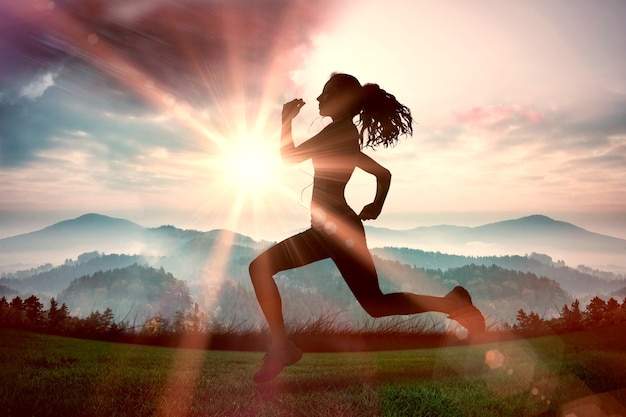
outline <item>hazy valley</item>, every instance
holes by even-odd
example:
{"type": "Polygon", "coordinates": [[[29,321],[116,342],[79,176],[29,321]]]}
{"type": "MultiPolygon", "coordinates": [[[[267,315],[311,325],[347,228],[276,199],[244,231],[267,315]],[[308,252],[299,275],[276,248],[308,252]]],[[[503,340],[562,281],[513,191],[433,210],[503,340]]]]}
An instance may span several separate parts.
{"type": "MultiPolygon", "coordinates": [[[[206,314],[206,318],[215,322],[255,327],[263,323],[248,279],[247,266],[254,256],[272,243],[258,241],[226,230],[200,231],[182,230],[172,226],[145,228],[128,221],[95,214],[89,214],[30,233],[0,240],[0,296],[12,297],[36,294],[44,301],[53,296],[65,302],[74,314],[85,314],[111,306],[118,320],[141,321],[155,314],[169,316],[177,309],[191,308],[191,303],[180,301],[188,295],[206,314]],[[181,295],[174,300],[173,293],[181,295]]],[[[458,284],[466,286],[479,307],[493,324],[512,323],[518,310],[534,311],[545,317],[557,315],[560,308],[578,298],[582,305],[596,295],[624,300],[626,285],[619,260],[624,258],[625,240],[597,234],[542,216],[529,217],[472,228],[445,226],[399,231],[367,227],[368,237],[379,273],[381,286],[385,292],[404,291],[442,295],[458,284]],[[479,256],[460,251],[455,255],[424,249],[437,243],[441,246],[479,246],[476,242],[483,242],[482,247],[525,248],[525,251],[479,256]],[[552,259],[554,253],[587,253],[576,265],[564,261],[565,256],[552,259]],[[612,268],[602,269],[584,260],[614,259],[612,268]]],[[[330,315],[349,325],[358,325],[368,321],[331,262],[323,261],[295,271],[287,271],[276,277],[282,291],[286,318],[295,322],[310,320],[321,315],[330,315]]],[[[425,317],[435,323],[439,318],[425,317]]]]}

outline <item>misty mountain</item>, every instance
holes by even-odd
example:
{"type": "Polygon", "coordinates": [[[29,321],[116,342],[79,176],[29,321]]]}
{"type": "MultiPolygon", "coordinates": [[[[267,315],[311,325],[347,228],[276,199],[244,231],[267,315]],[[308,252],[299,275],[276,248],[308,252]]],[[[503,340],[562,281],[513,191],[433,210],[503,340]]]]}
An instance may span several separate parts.
{"type": "MultiPolygon", "coordinates": [[[[568,223],[551,219],[545,216],[535,215],[518,219],[499,222],[476,227],[442,226],[419,227],[408,230],[395,230],[366,226],[369,247],[403,247],[468,256],[523,255],[535,252],[545,253],[574,267],[582,264],[616,272],[626,272],[626,240],[594,233],[568,223]]],[[[156,228],[145,228],[129,221],[96,214],[87,214],[74,219],[60,222],[41,230],[8,238],[0,239],[0,270],[16,270],[36,266],[48,262],[58,264],[81,253],[95,251],[110,253],[143,254],[153,256],[166,256],[191,241],[217,242],[256,249],[268,246],[268,242],[257,242],[250,238],[227,230],[214,230],[206,232],[179,229],[173,226],[163,226],[156,228]],[[14,267],[21,262],[23,267],[14,267]]]]}
{"type": "MultiPolygon", "coordinates": [[[[514,322],[517,310],[536,311],[547,317],[555,315],[560,306],[571,303],[572,299],[556,282],[531,274],[497,267],[472,264],[457,268],[439,269],[426,269],[373,255],[383,292],[409,291],[422,294],[442,295],[458,284],[466,286],[473,296],[475,303],[489,318],[490,322],[514,322]]],[[[150,289],[141,287],[145,285],[154,287],[154,283],[136,281],[131,289],[128,284],[135,273],[129,270],[158,270],[160,275],[178,276],[159,267],[159,260],[152,259],[153,267],[133,265],[120,268],[119,266],[143,258],[136,256],[89,253],[79,256],[78,260],[23,279],[2,279],[0,283],[20,284],[36,293],[67,283],[70,278],[82,274],[79,278],[71,281],[58,297],[82,315],[87,315],[97,309],[113,308],[118,321],[124,318],[131,312],[134,320],[138,317],[146,318],[149,311],[165,313],[154,308],[155,304],[147,300],[144,293],[150,289]],[[95,269],[101,271],[84,274],[95,269]]],[[[195,242],[194,249],[186,246],[180,251],[188,256],[180,261],[205,270],[184,281],[193,300],[214,319],[227,325],[259,326],[263,323],[247,272],[247,265],[256,253],[248,248],[209,245],[205,242],[195,242]],[[233,256],[223,257],[226,250],[233,256]],[[223,261],[215,261],[216,256],[223,261]]],[[[286,319],[296,323],[311,320],[328,314],[335,315],[340,322],[357,326],[370,320],[355,299],[332,262],[327,260],[294,270],[285,271],[275,277],[281,291],[286,319]]],[[[441,316],[431,317],[417,316],[415,320],[432,320],[443,324],[441,316]]]]}
{"type": "Polygon", "coordinates": [[[243,245],[235,243],[239,240],[232,238],[237,236],[231,232],[231,237],[217,239],[210,233],[204,234],[170,250],[166,255],[154,259],[152,263],[163,267],[185,281],[197,281],[201,283],[217,279],[228,278],[240,282],[248,279],[248,265],[264,245],[243,245]]]}
{"type": "Polygon", "coordinates": [[[458,268],[472,264],[484,266],[494,265],[504,269],[532,273],[540,277],[546,277],[556,282],[572,296],[582,298],[592,295],[608,295],[621,288],[626,286],[626,277],[608,272],[596,271],[582,267],[575,269],[567,266],[562,262],[553,262],[549,256],[535,253],[525,256],[479,256],[473,257],[457,255],[450,255],[407,248],[384,247],[386,248],[372,248],[371,252],[379,257],[426,269],[439,269],[445,271],[452,268],[458,268]]]}
{"type": "MultiPolygon", "coordinates": [[[[226,278],[239,282],[247,281],[247,265],[258,251],[268,246],[269,242],[257,242],[250,238],[227,230],[214,230],[207,232],[179,229],[173,226],[145,228],[129,221],[96,214],[89,214],[58,223],[39,231],[0,240],[0,271],[7,258],[14,263],[16,257],[23,256],[34,266],[44,263],[49,252],[64,252],[64,256],[54,263],[63,265],[46,274],[53,266],[45,265],[30,270],[34,277],[24,280],[29,271],[18,271],[10,277],[21,278],[18,282],[0,281],[2,285],[21,291],[37,287],[46,294],[59,291],[80,274],[90,274],[98,270],[96,265],[86,265],[86,253],[116,253],[142,256],[142,258],[126,259],[127,264],[115,264],[112,258],[101,258],[103,270],[127,266],[134,262],[163,268],[194,286],[226,278]],[[70,259],[83,252],[81,260],[73,264],[70,259]]],[[[591,269],[580,266],[574,269],[561,262],[552,262],[553,253],[565,252],[576,259],[569,266],[583,264],[584,260],[602,250],[605,256],[615,255],[623,263],[626,240],[592,233],[571,224],[536,215],[472,228],[452,226],[420,227],[404,231],[367,227],[369,247],[381,246],[371,251],[382,257],[425,268],[444,269],[475,263],[481,265],[497,265],[503,268],[529,272],[555,280],[565,289],[575,296],[597,292],[609,293],[619,288],[609,284],[614,274],[606,273],[601,277],[591,269]],[[493,256],[515,245],[524,249],[504,256],[493,256]],[[520,255],[536,253],[544,248],[547,260],[520,255]],[[444,247],[458,247],[457,255],[440,253],[444,247]],[[486,255],[466,254],[477,248],[488,251],[486,255]],[[437,247],[436,251],[428,252],[428,245],[437,247]],[[576,251],[586,248],[582,256],[576,251]]]]}
{"type": "MultiPolygon", "coordinates": [[[[572,301],[571,294],[608,294],[623,287],[623,277],[582,267],[574,269],[566,266],[562,261],[553,262],[551,256],[533,253],[545,242],[560,243],[561,248],[573,247],[569,240],[583,239],[593,243],[595,238],[609,244],[609,249],[619,246],[623,240],[595,234],[566,223],[555,221],[542,215],[472,228],[445,226],[398,231],[368,228],[370,247],[376,236],[386,236],[390,240],[380,248],[373,250],[383,292],[410,291],[424,294],[443,295],[457,284],[466,285],[481,309],[498,321],[513,321],[517,309],[534,310],[543,315],[555,314],[555,310],[572,301]],[[421,241],[462,243],[474,239],[514,244],[517,236],[520,240],[515,244],[523,244],[523,238],[533,242],[532,255],[482,256],[450,255],[405,247],[397,248],[389,247],[398,236],[415,246],[421,241]]],[[[260,317],[248,275],[248,263],[263,249],[270,245],[227,230],[199,231],[179,229],[173,226],[145,228],[126,220],[91,214],[56,224],[36,232],[0,240],[0,255],[9,257],[22,253],[29,257],[32,263],[41,262],[39,256],[49,250],[65,250],[68,254],[57,268],[49,264],[15,273],[3,273],[0,283],[6,290],[55,296],[68,288],[75,279],[100,273],[126,268],[133,264],[154,268],[185,282],[194,301],[215,317],[230,323],[257,323],[260,317]],[[113,248],[114,255],[104,255],[102,248],[108,245],[113,248]],[[71,259],[84,248],[90,248],[75,261],[71,259]]],[[[285,314],[291,317],[315,317],[330,312],[341,312],[342,316],[363,319],[364,314],[331,261],[322,261],[297,270],[283,272],[275,278],[284,295],[285,314]]]]}
{"type": "Polygon", "coordinates": [[[8,287],[4,285],[0,285],[0,298],[3,297],[10,298],[18,294],[18,291],[12,288],[8,287]]]}
{"type": "Polygon", "coordinates": [[[146,228],[127,220],[92,213],[83,215],[75,219],[62,221],[41,230],[7,238],[0,239],[0,248],[1,252],[38,251],[45,251],[55,248],[59,249],[80,247],[88,249],[78,253],[95,250],[105,252],[104,248],[111,247],[117,252],[128,252],[121,249],[130,245],[135,248],[153,248],[174,246],[202,236],[212,240],[223,240],[242,246],[254,246],[258,243],[248,237],[224,230],[213,230],[209,232],[203,232],[192,230],[182,230],[169,225],[156,228],[146,228]]]}
{"type": "Polygon", "coordinates": [[[522,255],[536,252],[545,253],[556,259],[563,260],[571,266],[584,265],[599,267],[617,272],[626,272],[626,240],[591,232],[566,222],[558,221],[542,215],[534,215],[518,219],[499,222],[476,227],[442,226],[419,227],[401,231],[366,226],[369,243],[371,247],[389,246],[394,247],[403,247],[470,256],[511,255],[522,255]]]}
{"type": "MultiPolygon", "coordinates": [[[[62,265],[45,270],[41,272],[34,270],[32,275],[27,277],[15,277],[11,274],[4,276],[0,279],[0,284],[9,287],[22,293],[26,293],[41,294],[52,297],[56,297],[58,293],[67,288],[72,281],[83,276],[90,275],[100,271],[105,271],[127,267],[134,264],[147,264],[147,260],[143,257],[139,255],[120,255],[116,254],[104,255],[97,252],[92,252],[79,255],[76,261],[68,260],[62,265]]],[[[19,276],[24,274],[16,274],[19,276]]]]}
{"type": "Polygon", "coordinates": [[[603,235],[591,232],[569,223],[552,219],[542,215],[533,215],[517,219],[498,222],[476,227],[466,227],[445,225],[421,227],[401,231],[367,226],[368,237],[377,241],[373,246],[379,246],[378,241],[385,241],[384,246],[411,247],[442,242],[457,245],[475,245],[482,244],[488,246],[493,246],[497,245],[508,248],[517,247],[526,247],[535,248],[545,246],[549,246],[572,250],[590,250],[603,252],[626,253],[626,240],[603,235]]]}
{"type": "Polygon", "coordinates": [[[616,298],[626,300],[626,286],[612,293],[612,297],[618,297],[616,298]]]}
{"type": "MultiPolygon", "coordinates": [[[[247,266],[257,252],[250,248],[199,238],[182,246],[170,256],[157,259],[149,259],[136,255],[103,255],[96,252],[80,255],[77,260],[22,279],[0,278],[0,285],[9,284],[20,287],[20,294],[44,293],[62,300],[75,311],[83,315],[110,307],[114,310],[117,321],[126,318],[131,311],[133,321],[138,317],[146,318],[149,311],[160,312],[144,293],[150,290],[140,286],[153,284],[137,281],[132,288],[127,287],[135,274],[128,270],[158,270],[160,275],[170,275],[177,278],[189,274],[183,282],[188,286],[190,297],[216,320],[227,325],[259,326],[263,323],[248,275],[247,266]],[[167,263],[178,272],[162,268],[167,263]],[[136,262],[146,262],[145,266],[139,267],[136,262]],[[56,296],[54,289],[63,295],[56,296]]],[[[458,284],[466,286],[473,296],[476,304],[488,316],[491,322],[514,322],[517,310],[536,311],[546,316],[557,314],[555,308],[572,302],[572,298],[554,281],[528,273],[504,269],[494,265],[488,266],[474,264],[443,270],[435,268],[425,268],[373,255],[383,292],[409,291],[422,294],[442,295],[458,284]]],[[[370,320],[358,304],[332,262],[327,260],[294,270],[285,271],[275,277],[283,298],[285,318],[296,323],[335,313],[338,321],[357,326],[370,320]]],[[[442,317],[419,316],[415,320],[432,320],[442,324],[442,317]]],[[[446,255],[426,254],[438,258],[446,255]]]]}
{"type": "Polygon", "coordinates": [[[72,247],[89,247],[93,249],[115,245],[119,246],[124,241],[132,241],[140,239],[144,228],[130,221],[94,214],[86,214],[75,219],[62,221],[41,230],[12,237],[0,239],[0,250],[4,252],[37,251],[46,251],[53,248],[72,247]]]}
{"type": "Polygon", "coordinates": [[[449,287],[460,285],[464,286],[470,293],[477,306],[485,316],[488,322],[495,323],[514,323],[516,314],[520,308],[527,312],[532,311],[547,319],[558,316],[561,307],[571,304],[572,298],[558,283],[545,277],[540,277],[532,273],[504,269],[494,265],[489,266],[471,264],[458,268],[453,268],[445,271],[428,270],[424,272],[436,281],[445,284],[449,287]]]}
{"type": "MultiPolygon", "coordinates": [[[[375,255],[374,260],[379,277],[379,282],[382,292],[387,293],[405,291],[422,294],[443,296],[456,285],[462,285],[471,293],[474,302],[487,318],[488,323],[514,323],[516,314],[519,309],[537,312],[540,316],[548,318],[558,316],[560,307],[573,301],[572,297],[553,280],[530,273],[504,269],[494,265],[490,266],[471,264],[445,270],[425,269],[391,260],[381,258],[375,255]]],[[[332,262],[325,260],[296,270],[286,271],[275,277],[283,298],[285,319],[307,315],[318,317],[324,314],[337,314],[337,318],[352,323],[361,323],[371,321],[357,302],[332,262]]],[[[444,319],[442,314],[431,316],[415,316],[416,320],[433,320],[438,324],[444,319]]]]}
{"type": "Polygon", "coordinates": [[[186,284],[163,270],[135,264],[124,268],[97,272],[92,275],[87,275],[72,281],[68,287],[59,294],[58,301],[67,305],[72,315],[84,317],[97,310],[103,312],[109,307],[112,311],[117,321],[124,320],[128,322],[139,324],[158,314],[168,317],[173,317],[177,310],[184,312],[191,308],[192,302],[186,284]]]}
{"type": "Polygon", "coordinates": [[[262,244],[248,237],[226,230],[214,230],[207,232],[179,229],[172,226],[163,226],[156,228],[145,228],[130,221],[97,214],[87,214],[74,219],[60,222],[41,230],[7,238],[0,239],[0,270],[21,270],[47,263],[59,264],[67,259],[71,259],[82,253],[97,251],[107,253],[142,254],[152,256],[160,256],[167,255],[180,246],[195,239],[202,239],[213,242],[222,242],[247,247],[257,247],[262,244]]]}

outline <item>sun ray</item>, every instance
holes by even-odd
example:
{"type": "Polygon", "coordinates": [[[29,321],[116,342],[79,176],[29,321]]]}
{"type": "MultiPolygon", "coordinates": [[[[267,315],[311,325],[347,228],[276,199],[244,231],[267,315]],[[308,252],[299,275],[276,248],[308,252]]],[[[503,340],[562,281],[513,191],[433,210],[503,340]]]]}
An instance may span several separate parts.
{"type": "MultiPolygon", "coordinates": [[[[285,44],[279,37],[271,43],[270,61],[265,64],[267,71],[250,71],[246,61],[249,57],[242,56],[241,51],[246,50],[244,34],[247,29],[236,19],[223,19],[223,27],[217,29],[231,34],[226,41],[227,73],[215,72],[187,38],[180,39],[186,54],[206,88],[207,104],[204,108],[197,103],[190,104],[135,63],[128,57],[60,7],[49,10],[38,9],[33,2],[15,2],[8,8],[19,20],[38,25],[58,38],[86,62],[125,86],[147,102],[152,104],[168,117],[189,129],[194,134],[180,136],[191,148],[198,151],[198,157],[191,157],[184,169],[200,168],[204,171],[201,177],[210,179],[205,205],[199,208],[198,215],[206,215],[211,205],[217,203],[221,209],[228,207],[227,213],[220,213],[219,222],[233,226],[246,220],[256,230],[263,224],[274,222],[277,228],[284,217],[285,209],[280,198],[296,202],[299,196],[282,181],[288,172],[281,164],[279,153],[279,105],[277,101],[282,95],[278,82],[273,79],[273,74],[284,58],[285,44]],[[225,83],[220,75],[227,75],[225,83]]],[[[202,365],[202,355],[190,354],[181,351],[175,355],[158,415],[184,415],[187,408],[202,365]],[[185,370],[185,380],[181,381],[174,370],[185,370]]],[[[205,267],[197,279],[201,286],[198,302],[208,311],[212,311],[218,300],[220,288],[227,279],[228,263],[236,234],[223,230],[217,238],[219,242],[207,255],[205,267]]],[[[192,342],[190,336],[181,338],[181,347],[192,342]]],[[[210,333],[205,342],[210,343],[210,333]]],[[[302,209],[295,203],[295,210],[302,209]]]]}

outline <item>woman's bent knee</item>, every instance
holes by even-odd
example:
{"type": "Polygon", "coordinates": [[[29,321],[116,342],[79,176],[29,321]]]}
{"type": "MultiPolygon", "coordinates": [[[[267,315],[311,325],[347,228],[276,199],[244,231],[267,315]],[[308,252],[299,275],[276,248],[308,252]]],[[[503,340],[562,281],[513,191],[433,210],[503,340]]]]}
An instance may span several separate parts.
{"type": "Polygon", "coordinates": [[[271,266],[263,256],[262,254],[251,262],[248,269],[251,280],[253,284],[262,282],[268,279],[272,279],[275,272],[272,270],[271,266]]]}
{"type": "Polygon", "coordinates": [[[249,264],[249,269],[248,267],[250,277],[253,284],[261,278],[263,274],[262,273],[262,268],[260,267],[260,263],[257,257],[249,264]]]}

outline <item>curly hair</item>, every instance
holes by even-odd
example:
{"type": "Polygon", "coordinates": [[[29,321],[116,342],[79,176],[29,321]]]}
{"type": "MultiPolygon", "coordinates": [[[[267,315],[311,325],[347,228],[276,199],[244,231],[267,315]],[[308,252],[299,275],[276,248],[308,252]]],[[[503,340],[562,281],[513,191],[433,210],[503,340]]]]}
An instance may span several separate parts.
{"type": "Polygon", "coordinates": [[[394,95],[387,92],[376,84],[367,84],[362,87],[363,93],[363,99],[360,114],[359,129],[361,134],[360,143],[362,147],[369,147],[373,148],[380,145],[384,147],[392,146],[396,144],[400,135],[412,135],[413,131],[412,125],[413,121],[410,109],[399,102],[394,95]]]}
{"type": "Polygon", "coordinates": [[[333,83],[333,90],[353,96],[351,103],[351,115],[360,117],[357,123],[360,135],[360,144],[362,148],[367,147],[374,148],[380,145],[384,147],[394,146],[398,141],[400,135],[413,135],[413,120],[410,109],[399,102],[394,95],[387,92],[376,84],[366,84],[362,86],[354,76],[340,73],[333,73],[329,81],[333,83]]]}

